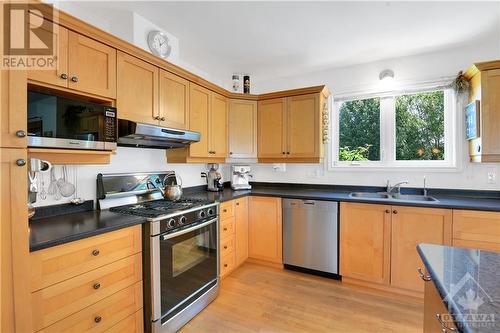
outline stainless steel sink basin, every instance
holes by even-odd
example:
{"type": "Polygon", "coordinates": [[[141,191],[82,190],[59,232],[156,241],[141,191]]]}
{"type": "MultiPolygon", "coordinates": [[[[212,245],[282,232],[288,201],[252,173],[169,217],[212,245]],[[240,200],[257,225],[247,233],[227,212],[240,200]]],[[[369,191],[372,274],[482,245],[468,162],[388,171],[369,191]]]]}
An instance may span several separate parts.
{"type": "Polygon", "coordinates": [[[433,197],[429,196],[421,195],[416,195],[402,194],[396,193],[392,194],[377,192],[379,193],[371,192],[353,192],[349,194],[352,198],[370,199],[391,200],[421,202],[437,202],[438,200],[433,197]]]}
{"type": "Polygon", "coordinates": [[[393,199],[397,200],[408,201],[420,201],[433,202],[438,201],[438,200],[430,196],[420,195],[416,195],[396,194],[392,194],[393,199]]]}
{"type": "Polygon", "coordinates": [[[388,194],[384,193],[363,192],[354,192],[349,194],[351,195],[349,196],[356,198],[362,198],[381,199],[390,199],[390,197],[388,194]]]}

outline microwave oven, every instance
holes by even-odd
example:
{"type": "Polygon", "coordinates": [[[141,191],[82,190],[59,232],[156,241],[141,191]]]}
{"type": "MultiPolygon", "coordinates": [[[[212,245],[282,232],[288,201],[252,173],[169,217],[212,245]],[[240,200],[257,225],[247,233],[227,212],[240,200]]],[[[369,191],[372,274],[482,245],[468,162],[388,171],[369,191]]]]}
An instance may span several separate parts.
{"type": "Polygon", "coordinates": [[[62,148],[96,150],[114,150],[117,146],[117,111],[114,107],[47,94],[34,91],[28,91],[28,116],[27,123],[29,147],[62,148]]]}

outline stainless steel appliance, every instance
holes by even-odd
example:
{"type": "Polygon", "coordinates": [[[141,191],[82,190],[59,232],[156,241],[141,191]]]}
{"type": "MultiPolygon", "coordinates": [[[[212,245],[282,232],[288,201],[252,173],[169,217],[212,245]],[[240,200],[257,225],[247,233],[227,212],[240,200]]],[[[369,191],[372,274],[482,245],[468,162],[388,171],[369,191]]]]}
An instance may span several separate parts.
{"type": "Polygon", "coordinates": [[[118,145],[123,146],[165,149],[186,147],[192,143],[200,141],[200,133],[191,131],[163,127],[147,124],[139,123],[123,119],[119,119],[118,124],[118,145]]]}
{"type": "Polygon", "coordinates": [[[250,173],[251,169],[249,165],[235,165],[231,166],[231,189],[236,190],[251,189],[251,185],[249,183],[249,178],[253,176],[250,173]]]}
{"type": "Polygon", "coordinates": [[[115,212],[145,217],[148,222],[143,229],[143,255],[145,332],[174,332],[178,330],[212,301],[219,293],[219,237],[218,233],[219,207],[217,203],[193,198],[186,198],[176,201],[164,200],[156,185],[164,183],[164,179],[171,179],[173,172],[161,173],[131,174],[97,175],[99,205],[101,209],[107,208],[115,212]]]}
{"type": "MultiPolygon", "coordinates": [[[[63,148],[97,150],[111,150],[116,149],[117,133],[117,112],[116,108],[104,105],[32,91],[28,91],[28,116],[27,120],[28,136],[28,146],[33,147],[63,148]]],[[[16,134],[22,136],[27,134],[20,132],[16,134]]]]}
{"type": "Polygon", "coordinates": [[[224,188],[224,184],[222,174],[218,171],[219,165],[216,163],[210,163],[206,165],[209,169],[209,173],[201,173],[201,177],[206,177],[207,181],[207,190],[210,191],[215,192],[222,191],[224,188]]]}
{"type": "Polygon", "coordinates": [[[284,263],[285,268],[299,270],[335,278],[338,278],[338,202],[295,199],[283,199],[283,241],[284,263]]]}

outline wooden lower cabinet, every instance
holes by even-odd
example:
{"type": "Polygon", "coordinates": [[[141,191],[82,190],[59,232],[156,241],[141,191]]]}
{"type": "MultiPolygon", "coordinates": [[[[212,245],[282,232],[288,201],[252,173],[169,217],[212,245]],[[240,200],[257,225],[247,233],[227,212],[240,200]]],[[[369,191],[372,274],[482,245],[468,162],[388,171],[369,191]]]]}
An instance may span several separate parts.
{"type": "Polygon", "coordinates": [[[242,264],[247,260],[248,256],[248,239],[249,225],[248,196],[243,198],[237,199],[235,201],[235,240],[234,244],[235,250],[235,266],[238,266],[242,264]]]}
{"type": "Polygon", "coordinates": [[[424,285],[418,274],[417,269],[424,267],[416,250],[417,243],[428,243],[444,245],[451,245],[452,211],[447,209],[441,209],[354,203],[341,203],[340,220],[340,274],[349,281],[352,279],[374,284],[383,285],[397,291],[414,295],[421,295],[424,290],[424,285]]]}
{"type": "Polygon", "coordinates": [[[340,274],[344,277],[348,277],[366,281],[385,284],[389,284],[390,280],[390,236],[391,214],[391,206],[372,204],[343,203],[340,206],[340,274]]]}
{"type": "Polygon", "coordinates": [[[249,258],[266,261],[272,263],[279,264],[283,264],[282,249],[282,207],[281,198],[271,197],[251,196],[249,199],[249,244],[248,246],[249,258]]]}
{"type": "Polygon", "coordinates": [[[453,322],[450,315],[443,302],[443,300],[433,283],[430,281],[425,283],[424,304],[424,325],[423,332],[425,333],[448,332],[455,331],[456,327],[453,322]]]}
{"type": "Polygon", "coordinates": [[[471,211],[465,210],[453,210],[453,246],[479,249],[483,250],[500,252],[500,212],[471,211]]]}
{"type": "Polygon", "coordinates": [[[416,250],[416,246],[420,243],[427,243],[443,245],[451,245],[452,215],[452,211],[448,209],[418,208],[413,207],[393,207],[392,212],[391,247],[391,277],[390,282],[392,286],[399,288],[420,292],[424,292],[424,282],[417,273],[417,268],[424,268],[423,264],[416,250]]]}
{"type": "Polygon", "coordinates": [[[141,226],[139,225],[30,253],[33,272],[31,279],[31,305],[34,331],[51,332],[84,332],[89,331],[104,332],[120,324],[123,319],[136,325],[127,324],[127,328],[132,332],[142,332],[142,253],[141,226]],[[140,310],[141,314],[140,318],[135,314],[140,310]]]}

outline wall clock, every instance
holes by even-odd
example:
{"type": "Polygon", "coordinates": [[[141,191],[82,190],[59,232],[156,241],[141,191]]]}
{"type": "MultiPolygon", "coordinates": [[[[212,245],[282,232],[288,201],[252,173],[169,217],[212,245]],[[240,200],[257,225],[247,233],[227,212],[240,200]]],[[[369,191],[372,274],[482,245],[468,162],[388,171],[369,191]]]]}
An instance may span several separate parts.
{"type": "Polygon", "coordinates": [[[149,47],[152,53],[155,55],[165,59],[169,56],[171,51],[171,47],[169,43],[169,40],[166,34],[160,31],[153,30],[149,32],[147,38],[149,47]]]}

